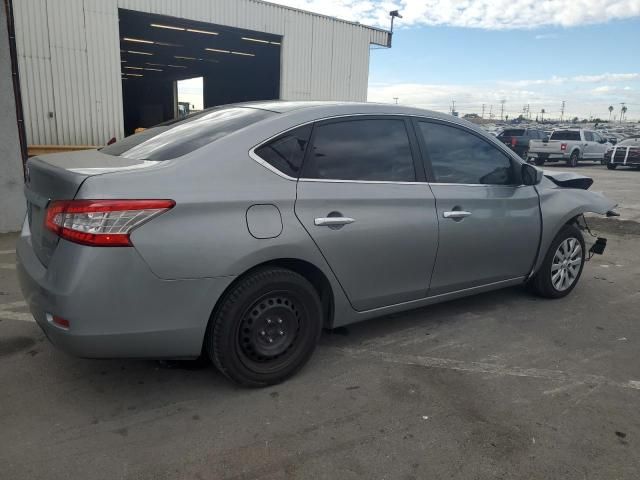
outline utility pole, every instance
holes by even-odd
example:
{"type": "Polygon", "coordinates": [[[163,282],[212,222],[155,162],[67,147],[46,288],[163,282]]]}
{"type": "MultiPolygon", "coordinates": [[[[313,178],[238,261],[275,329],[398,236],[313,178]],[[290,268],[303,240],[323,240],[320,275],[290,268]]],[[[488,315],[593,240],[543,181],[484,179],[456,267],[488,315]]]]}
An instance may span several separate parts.
{"type": "Polygon", "coordinates": [[[395,104],[398,104],[399,97],[393,97],[393,98],[395,102],[395,104]]]}
{"type": "Polygon", "coordinates": [[[563,120],[565,108],[565,102],[563,99],[561,106],[561,110],[560,121],[562,122],[563,120]]]}
{"type": "Polygon", "coordinates": [[[481,118],[484,118],[485,110],[485,105],[483,102],[482,107],[482,111],[481,118]]]}
{"type": "Polygon", "coordinates": [[[505,98],[500,101],[501,105],[501,110],[500,117],[504,122],[504,106],[506,102],[505,98]]]}
{"type": "Polygon", "coordinates": [[[451,113],[451,115],[454,115],[455,109],[455,100],[452,100],[451,113]]]}
{"type": "Polygon", "coordinates": [[[490,119],[493,119],[493,116],[492,111],[493,105],[490,105],[489,116],[490,119]]]}
{"type": "Polygon", "coordinates": [[[527,104],[527,112],[528,116],[527,114],[529,120],[531,120],[531,115],[530,104],[527,104]]]}

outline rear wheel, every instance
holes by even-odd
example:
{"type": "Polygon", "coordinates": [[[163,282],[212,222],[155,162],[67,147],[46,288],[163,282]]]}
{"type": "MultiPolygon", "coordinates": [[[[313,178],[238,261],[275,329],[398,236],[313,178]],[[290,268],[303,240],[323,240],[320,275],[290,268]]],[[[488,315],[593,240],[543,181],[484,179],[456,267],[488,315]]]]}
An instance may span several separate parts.
{"type": "Polygon", "coordinates": [[[529,157],[529,150],[530,149],[526,148],[521,152],[521,155],[520,155],[523,160],[527,161],[529,157]]]}
{"type": "Polygon", "coordinates": [[[570,157],[567,161],[568,166],[573,168],[577,167],[579,159],[579,153],[576,149],[575,151],[571,153],[570,157]]]}
{"type": "Polygon", "coordinates": [[[569,294],[575,287],[581,275],[585,261],[585,245],[581,230],[575,225],[565,225],[554,239],[546,255],[542,265],[532,281],[532,287],[539,295],[549,298],[561,298],[569,294]]]}
{"type": "Polygon", "coordinates": [[[546,159],[541,157],[536,157],[534,161],[535,165],[539,166],[543,166],[545,163],[546,159]]]}
{"type": "Polygon", "coordinates": [[[606,165],[607,169],[611,170],[615,170],[617,167],[617,165],[616,164],[608,163],[606,165]]]}
{"type": "Polygon", "coordinates": [[[223,374],[236,383],[251,387],[261,387],[279,383],[296,373],[311,357],[320,335],[322,326],[322,307],[316,290],[304,277],[290,270],[279,268],[258,269],[239,281],[224,297],[211,318],[205,341],[207,350],[214,364],[223,374]]]}

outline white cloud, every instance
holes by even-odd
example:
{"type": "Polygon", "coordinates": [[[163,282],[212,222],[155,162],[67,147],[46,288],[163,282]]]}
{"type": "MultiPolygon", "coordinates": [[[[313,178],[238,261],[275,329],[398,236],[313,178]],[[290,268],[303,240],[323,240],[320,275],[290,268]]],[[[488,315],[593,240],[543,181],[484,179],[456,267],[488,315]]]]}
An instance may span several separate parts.
{"type": "Polygon", "coordinates": [[[592,75],[581,75],[570,77],[563,77],[555,76],[545,79],[527,79],[512,81],[501,81],[500,84],[515,87],[522,87],[538,85],[560,85],[573,82],[580,83],[606,83],[626,81],[635,81],[640,79],[640,73],[602,73],[604,74],[592,75]]]}
{"type": "Polygon", "coordinates": [[[602,23],[612,20],[640,16],[640,0],[634,0],[269,0],[273,2],[361,23],[389,28],[389,10],[399,9],[404,17],[397,22],[398,26],[431,25],[442,25],[490,29],[529,29],[547,26],[557,26],[568,27],[589,24],[602,23]]]}
{"type": "Polygon", "coordinates": [[[535,35],[535,39],[538,40],[556,39],[559,37],[558,34],[550,33],[552,34],[541,34],[535,35]]]}
{"type": "Polygon", "coordinates": [[[579,116],[581,118],[595,117],[608,118],[607,108],[610,104],[617,105],[621,102],[626,102],[630,109],[628,119],[637,118],[639,112],[634,111],[640,103],[640,91],[629,86],[603,85],[594,85],[590,88],[583,83],[572,81],[552,87],[548,84],[535,84],[524,87],[501,84],[451,85],[406,83],[388,84],[377,83],[369,85],[368,101],[392,103],[397,96],[401,104],[411,105],[438,111],[448,112],[454,99],[457,111],[461,113],[481,113],[484,104],[486,118],[491,108],[495,118],[499,118],[501,100],[505,100],[505,114],[512,118],[521,114],[525,105],[529,105],[533,117],[544,108],[548,117],[559,116],[561,103],[566,100],[565,117],[579,116]]]}

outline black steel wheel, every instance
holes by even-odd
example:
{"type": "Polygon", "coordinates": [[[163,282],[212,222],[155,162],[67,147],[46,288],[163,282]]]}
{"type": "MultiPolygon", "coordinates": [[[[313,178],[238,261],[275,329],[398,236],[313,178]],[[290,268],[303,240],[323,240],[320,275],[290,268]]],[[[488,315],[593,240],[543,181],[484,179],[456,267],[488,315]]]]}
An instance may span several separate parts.
{"type": "Polygon", "coordinates": [[[314,288],[304,277],[290,270],[279,268],[268,268],[254,271],[238,281],[225,295],[211,318],[205,341],[207,350],[217,368],[226,376],[235,382],[245,386],[260,387],[279,383],[292,375],[305,364],[312,354],[320,335],[322,324],[322,307],[317,293],[314,288]]]}
{"type": "Polygon", "coordinates": [[[574,168],[577,167],[579,159],[579,153],[576,149],[575,151],[571,153],[570,157],[567,161],[567,166],[574,168]]]}
{"type": "Polygon", "coordinates": [[[607,163],[606,165],[607,169],[611,170],[615,170],[617,167],[617,165],[612,163],[607,163]]]}

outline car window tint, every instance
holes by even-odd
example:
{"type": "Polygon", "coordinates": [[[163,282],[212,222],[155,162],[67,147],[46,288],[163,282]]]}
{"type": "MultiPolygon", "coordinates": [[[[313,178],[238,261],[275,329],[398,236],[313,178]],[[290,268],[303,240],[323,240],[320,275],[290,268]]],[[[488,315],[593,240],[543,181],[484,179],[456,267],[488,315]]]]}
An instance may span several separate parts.
{"type": "Polygon", "coordinates": [[[173,159],[184,155],[213,142],[229,134],[275,114],[269,111],[238,107],[218,107],[203,111],[178,120],[173,120],[130,136],[100,150],[103,153],[138,160],[152,160],[159,161],[173,159]]]}
{"type": "Polygon", "coordinates": [[[484,184],[505,185],[514,183],[513,167],[509,158],[497,148],[479,137],[461,129],[441,124],[425,122],[419,122],[419,130],[423,137],[436,183],[484,184]]]}
{"type": "Polygon", "coordinates": [[[575,140],[580,141],[580,131],[562,130],[557,130],[553,131],[550,137],[551,140],[575,140]]]}
{"type": "Polygon", "coordinates": [[[311,124],[306,126],[300,127],[285,133],[273,140],[255,150],[257,155],[279,171],[291,177],[298,178],[308,141],[312,130],[311,124]]]}
{"type": "Polygon", "coordinates": [[[513,137],[514,136],[522,136],[526,133],[524,129],[506,129],[508,130],[504,130],[501,134],[501,136],[513,137]]]}
{"type": "Polygon", "coordinates": [[[305,162],[303,176],[307,178],[374,181],[415,181],[415,171],[407,132],[404,120],[398,119],[364,119],[335,122],[316,126],[312,149],[305,162]]]}

